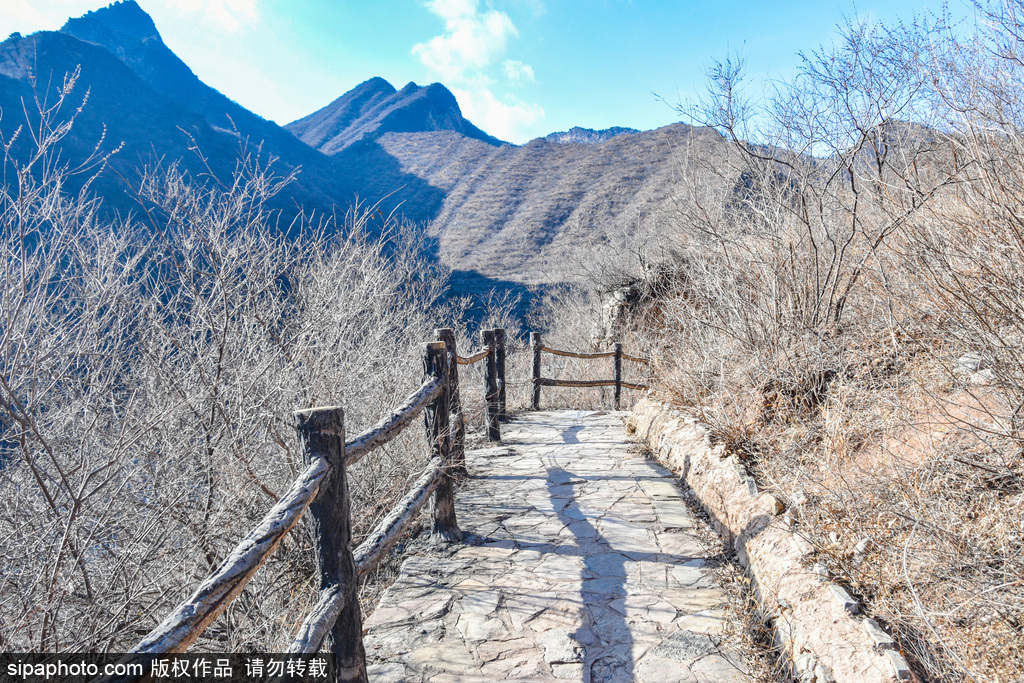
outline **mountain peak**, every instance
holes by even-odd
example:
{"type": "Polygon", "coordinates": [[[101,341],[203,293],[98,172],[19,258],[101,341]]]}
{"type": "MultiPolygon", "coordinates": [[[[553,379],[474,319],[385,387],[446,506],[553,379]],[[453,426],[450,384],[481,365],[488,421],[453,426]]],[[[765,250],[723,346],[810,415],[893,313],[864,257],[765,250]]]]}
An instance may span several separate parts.
{"type": "Polygon", "coordinates": [[[361,96],[364,95],[370,95],[379,93],[386,96],[391,95],[397,92],[394,86],[387,80],[379,76],[375,76],[361,83],[351,90],[348,94],[361,96]]]}
{"type": "Polygon", "coordinates": [[[149,40],[162,41],[152,18],[133,0],[124,0],[110,4],[104,8],[88,12],[81,17],[69,19],[62,28],[62,32],[73,35],[83,40],[106,46],[113,42],[143,42],[149,40]]]}
{"type": "Polygon", "coordinates": [[[482,131],[464,118],[454,95],[443,85],[437,82],[423,87],[411,81],[397,91],[384,78],[376,77],[362,83],[317,112],[284,126],[303,141],[327,154],[336,154],[360,141],[375,139],[387,133],[408,133],[451,130],[496,146],[503,143],[482,131]]]}
{"type": "Polygon", "coordinates": [[[641,132],[636,129],[616,126],[601,130],[597,130],[576,126],[567,131],[555,132],[545,136],[546,141],[557,143],[570,143],[593,144],[603,142],[618,135],[641,132]]]}
{"type": "Polygon", "coordinates": [[[163,42],[151,17],[133,0],[124,0],[110,4],[106,7],[69,20],[61,29],[62,33],[99,46],[109,51],[156,89],[194,109],[199,107],[198,103],[208,99],[208,89],[193,73],[163,42]]]}

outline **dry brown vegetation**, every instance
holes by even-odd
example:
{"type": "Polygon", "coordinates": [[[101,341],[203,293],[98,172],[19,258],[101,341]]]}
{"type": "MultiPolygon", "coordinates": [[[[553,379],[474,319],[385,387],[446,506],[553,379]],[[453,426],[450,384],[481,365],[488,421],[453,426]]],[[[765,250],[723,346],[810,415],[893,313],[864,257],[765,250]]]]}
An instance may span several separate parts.
{"type": "MultiPolygon", "coordinates": [[[[935,681],[1012,681],[1024,678],[1024,348],[1024,213],[1024,3],[979,5],[979,26],[950,26],[943,17],[893,27],[849,22],[837,43],[805,56],[798,76],[755,101],[744,99],[742,61],[726,61],[712,69],[709,97],[685,113],[719,130],[733,145],[729,157],[709,163],[699,143],[685,149],[673,251],[642,271],[614,272],[597,285],[600,292],[632,287],[630,324],[613,335],[650,350],[662,395],[702,415],[729,449],[748,461],[761,483],[785,499],[815,551],[813,558],[864,600],[870,613],[889,626],[922,678],[935,681]]],[[[555,320],[587,308],[577,302],[554,310],[555,320]]]]}
{"type": "MultiPolygon", "coordinates": [[[[390,412],[422,381],[420,348],[438,326],[462,325],[460,307],[443,302],[445,274],[422,259],[422,232],[358,208],[330,224],[277,226],[265,202],[290,181],[254,164],[259,155],[244,153],[232,178],[192,177],[173,167],[151,171],[137,188],[137,214],[113,225],[100,222],[88,189],[74,196],[63,191],[69,173],[97,173],[105,159],[96,155],[80,168],[69,168],[56,150],[75,122],[64,118],[74,96],[72,76],[49,106],[41,99],[38,126],[18,131],[37,152],[32,156],[15,155],[5,139],[0,218],[0,651],[124,651],[135,643],[201,582],[285,491],[302,465],[291,413],[312,406],[341,405],[353,436],[390,412]]],[[[199,639],[198,648],[211,651],[282,650],[318,590],[309,529],[292,535],[223,616],[199,639]]],[[[369,531],[426,465],[428,451],[422,431],[414,429],[358,463],[351,474],[357,537],[369,531]]]]}

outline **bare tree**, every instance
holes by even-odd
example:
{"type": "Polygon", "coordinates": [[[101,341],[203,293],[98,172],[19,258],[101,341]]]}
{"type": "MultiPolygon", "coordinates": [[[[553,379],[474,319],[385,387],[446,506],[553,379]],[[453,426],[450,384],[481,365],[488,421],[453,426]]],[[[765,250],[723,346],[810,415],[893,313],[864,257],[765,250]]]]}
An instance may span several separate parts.
{"type": "MultiPolygon", "coordinates": [[[[86,191],[70,198],[62,190],[66,173],[96,167],[96,159],[74,169],[61,162],[56,145],[67,131],[56,107],[44,108],[34,138],[36,153],[26,159],[6,140],[0,210],[3,223],[0,352],[0,648],[15,651],[117,650],[131,645],[201,580],[285,489],[299,465],[292,428],[292,411],[314,405],[343,404],[352,432],[377,420],[419,383],[418,345],[432,333],[446,274],[424,262],[420,230],[357,205],[338,221],[291,226],[298,237],[287,237],[264,205],[289,182],[256,163],[259,153],[243,150],[232,178],[189,177],[173,166],[148,173],[138,187],[139,219],[105,223],[86,191]]],[[[282,647],[293,618],[314,595],[310,553],[280,553],[221,620],[204,635],[203,648],[229,650],[282,647]]],[[[373,524],[428,453],[422,437],[412,434],[358,465],[352,477],[357,503],[357,531],[373,524]]],[[[308,534],[289,538],[291,549],[310,546],[308,534]]]]}

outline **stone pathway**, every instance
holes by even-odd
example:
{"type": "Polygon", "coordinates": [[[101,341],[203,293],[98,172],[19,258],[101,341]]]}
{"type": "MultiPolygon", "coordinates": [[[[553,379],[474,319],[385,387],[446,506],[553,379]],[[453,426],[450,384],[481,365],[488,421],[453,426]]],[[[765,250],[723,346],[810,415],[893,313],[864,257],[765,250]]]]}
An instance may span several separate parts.
{"type": "Polygon", "coordinates": [[[623,413],[546,411],[524,414],[502,427],[505,451],[488,450],[467,454],[470,477],[456,493],[458,522],[467,537],[465,543],[405,561],[398,579],[385,593],[376,611],[366,621],[365,644],[371,681],[495,681],[508,680],[611,682],[742,681],[747,678],[737,657],[721,637],[727,599],[714,582],[688,510],[669,471],[631,449],[622,424],[623,413]]]}

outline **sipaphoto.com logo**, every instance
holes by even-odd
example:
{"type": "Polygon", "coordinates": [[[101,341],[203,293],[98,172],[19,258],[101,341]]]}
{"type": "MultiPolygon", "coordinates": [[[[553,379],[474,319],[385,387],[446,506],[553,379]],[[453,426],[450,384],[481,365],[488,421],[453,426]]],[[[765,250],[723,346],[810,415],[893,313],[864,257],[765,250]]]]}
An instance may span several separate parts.
{"type": "Polygon", "coordinates": [[[94,654],[40,653],[17,654],[0,653],[0,683],[133,683],[138,681],[188,683],[325,683],[335,679],[333,658],[320,655],[261,653],[238,653],[134,654],[100,653],[94,654]]]}
{"type": "Polygon", "coordinates": [[[93,680],[99,678],[113,677],[140,678],[146,674],[146,668],[142,663],[122,662],[100,662],[77,658],[66,660],[58,658],[52,661],[38,662],[20,660],[6,663],[6,673],[12,680],[27,681],[62,681],[93,680]]]}

